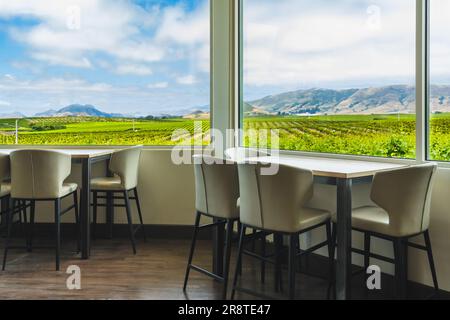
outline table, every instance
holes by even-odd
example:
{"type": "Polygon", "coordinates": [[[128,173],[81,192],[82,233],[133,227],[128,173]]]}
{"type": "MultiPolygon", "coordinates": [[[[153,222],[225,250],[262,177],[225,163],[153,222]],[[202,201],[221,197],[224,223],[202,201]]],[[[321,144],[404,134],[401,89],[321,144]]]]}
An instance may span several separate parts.
{"type": "MultiPolygon", "coordinates": [[[[300,156],[286,156],[282,155],[278,157],[270,156],[246,159],[251,162],[258,161],[264,163],[287,165],[300,168],[307,169],[312,171],[316,182],[336,185],[337,193],[337,244],[336,287],[336,298],[340,300],[350,299],[351,295],[350,285],[351,277],[351,256],[352,230],[351,223],[352,201],[352,184],[360,182],[370,182],[374,174],[382,171],[402,168],[407,166],[406,164],[390,163],[385,162],[352,160],[329,158],[310,157],[300,156]]],[[[223,238],[223,232],[222,228],[218,228],[215,233],[213,251],[214,249],[213,269],[220,273],[223,260],[223,246],[220,245],[223,238]]]]}
{"type": "MultiPolygon", "coordinates": [[[[80,192],[80,213],[81,235],[81,255],[83,259],[88,259],[90,255],[90,226],[91,222],[90,207],[90,184],[92,164],[104,161],[108,162],[114,150],[98,149],[81,149],[77,148],[51,149],[47,149],[50,150],[61,152],[71,155],[72,159],[72,163],[80,163],[82,168],[80,192]]],[[[16,150],[20,150],[21,148],[15,149],[0,149],[0,153],[9,154],[16,150]]],[[[34,147],[34,149],[45,150],[46,148],[40,148],[34,147]]]]}

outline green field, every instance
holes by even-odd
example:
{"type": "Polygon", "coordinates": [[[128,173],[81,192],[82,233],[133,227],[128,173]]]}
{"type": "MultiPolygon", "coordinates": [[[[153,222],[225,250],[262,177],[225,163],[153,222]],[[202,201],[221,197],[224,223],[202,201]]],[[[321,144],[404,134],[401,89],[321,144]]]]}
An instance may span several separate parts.
{"type": "MultiPolygon", "coordinates": [[[[404,158],[415,158],[415,118],[411,115],[360,115],[362,116],[266,117],[245,118],[244,129],[249,133],[248,129],[279,129],[281,149],[292,150],[404,158]]],[[[86,117],[64,117],[60,118],[43,118],[21,119],[19,123],[18,143],[24,145],[132,145],[136,144],[155,145],[174,145],[180,141],[172,141],[172,135],[175,129],[185,129],[188,133],[181,137],[184,144],[193,144],[194,126],[195,120],[181,119],[147,120],[113,119],[86,117]]],[[[433,115],[431,126],[430,153],[431,159],[450,161],[450,114],[433,115]]],[[[0,144],[15,144],[15,120],[3,119],[0,122],[0,144]]],[[[209,140],[208,129],[210,125],[209,121],[203,120],[201,124],[203,135],[195,135],[197,145],[201,140],[206,145],[209,140]]],[[[247,145],[251,143],[247,137],[245,141],[247,145]]]]}

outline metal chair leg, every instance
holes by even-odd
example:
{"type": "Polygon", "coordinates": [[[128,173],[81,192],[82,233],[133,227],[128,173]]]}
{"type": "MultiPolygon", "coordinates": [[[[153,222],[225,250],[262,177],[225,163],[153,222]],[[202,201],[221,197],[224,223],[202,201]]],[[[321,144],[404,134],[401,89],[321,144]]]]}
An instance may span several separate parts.
{"type": "MultiPolygon", "coordinates": [[[[261,254],[264,258],[266,255],[266,235],[263,231],[261,234],[261,254]]],[[[260,280],[263,285],[265,282],[266,263],[263,259],[261,262],[261,276],[260,280]]]]}
{"type": "Polygon", "coordinates": [[[226,230],[225,252],[225,255],[223,269],[223,282],[222,299],[226,301],[227,295],[228,284],[229,274],[230,265],[231,253],[232,240],[234,221],[232,220],[228,220],[226,230]]]}
{"type": "Polygon", "coordinates": [[[55,225],[56,241],[55,251],[56,255],[56,270],[59,271],[60,269],[60,248],[61,244],[60,240],[60,230],[61,210],[61,199],[56,199],[54,202],[55,225]]]}
{"type": "Polygon", "coordinates": [[[242,261],[242,256],[244,239],[245,237],[246,227],[242,225],[241,228],[240,233],[240,237],[239,241],[237,258],[235,274],[234,273],[233,286],[231,296],[231,300],[233,300],[235,295],[238,278],[240,274],[239,271],[239,266],[241,265],[242,261]]]}
{"type": "Polygon", "coordinates": [[[280,234],[276,233],[274,234],[275,254],[275,273],[274,280],[275,290],[276,292],[281,291],[283,290],[282,285],[282,274],[281,257],[283,245],[283,236],[280,234]]]}
{"type": "Polygon", "coordinates": [[[11,235],[11,231],[13,222],[13,214],[15,206],[16,200],[11,199],[10,202],[10,211],[9,209],[6,216],[7,218],[6,222],[7,224],[7,233],[5,241],[4,255],[3,258],[2,271],[4,271],[6,267],[7,256],[9,248],[11,235]]]}
{"type": "Polygon", "coordinates": [[[92,235],[94,239],[96,235],[97,223],[97,214],[98,204],[98,200],[97,195],[98,197],[98,193],[97,191],[93,191],[93,218],[92,231],[92,235]]]}
{"type": "Polygon", "coordinates": [[[297,243],[296,236],[298,239],[298,234],[293,234],[289,236],[289,244],[288,265],[288,287],[289,299],[292,300],[295,298],[295,280],[296,266],[295,266],[297,250],[297,243]]]}
{"type": "Polygon", "coordinates": [[[195,249],[199,227],[201,215],[200,212],[197,212],[194,227],[194,231],[189,255],[188,262],[185,274],[184,284],[183,287],[183,291],[187,290],[186,289],[190,271],[191,266],[195,249]]]}
{"type": "Polygon", "coordinates": [[[133,227],[131,211],[129,198],[128,193],[129,192],[123,192],[125,201],[126,210],[129,228],[130,238],[130,240],[132,244],[133,253],[136,254],[136,247],[134,235],[134,231],[133,227]]]}
{"type": "Polygon", "coordinates": [[[80,252],[81,244],[80,238],[81,232],[79,220],[79,216],[78,199],[78,195],[76,190],[73,194],[74,210],[76,226],[76,230],[77,246],[77,253],[79,253],[80,252]]]}
{"type": "Polygon", "coordinates": [[[29,229],[29,249],[28,247],[29,252],[32,252],[32,248],[34,235],[34,231],[35,215],[35,202],[33,199],[30,204],[30,210],[29,229]]]}
{"type": "Polygon", "coordinates": [[[430,239],[429,232],[428,230],[424,232],[424,237],[425,243],[427,250],[428,259],[432,275],[433,282],[436,293],[439,293],[439,288],[435,266],[432,250],[431,242],[430,239]]]}
{"type": "Polygon", "coordinates": [[[143,236],[144,241],[146,241],[146,235],[145,226],[143,221],[143,217],[141,209],[140,202],[138,194],[137,188],[134,188],[134,196],[136,203],[137,208],[140,221],[142,230],[143,236]]]}
{"type": "Polygon", "coordinates": [[[395,294],[397,299],[406,299],[407,274],[407,252],[408,248],[406,242],[401,238],[393,239],[394,246],[395,268],[395,294]]]}

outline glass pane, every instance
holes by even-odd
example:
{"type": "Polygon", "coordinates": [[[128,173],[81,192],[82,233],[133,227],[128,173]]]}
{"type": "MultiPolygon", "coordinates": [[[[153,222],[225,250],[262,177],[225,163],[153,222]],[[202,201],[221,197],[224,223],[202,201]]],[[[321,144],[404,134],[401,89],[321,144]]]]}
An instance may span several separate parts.
{"type": "Polygon", "coordinates": [[[280,149],[388,157],[415,158],[415,1],[407,0],[343,0],[337,1],[315,0],[243,0],[243,38],[244,42],[243,97],[244,129],[276,128],[280,130],[280,149]]]}
{"type": "MultiPolygon", "coordinates": [[[[175,129],[185,129],[183,137],[187,143],[191,143],[194,127],[209,130],[209,0],[60,0],[56,1],[0,0],[0,143],[76,145],[126,145],[133,144],[164,145],[178,143],[170,139],[175,129]]],[[[199,129],[195,134],[198,142],[202,143],[199,129]]],[[[208,141],[203,132],[204,142],[208,141]]]]}
{"type": "Polygon", "coordinates": [[[450,8],[450,1],[444,0],[432,0],[430,3],[431,8],[430,19],[430,110],[430,127],[429,156],[431,160],[450,161],[450,22],[449,18],[450,8]]]}

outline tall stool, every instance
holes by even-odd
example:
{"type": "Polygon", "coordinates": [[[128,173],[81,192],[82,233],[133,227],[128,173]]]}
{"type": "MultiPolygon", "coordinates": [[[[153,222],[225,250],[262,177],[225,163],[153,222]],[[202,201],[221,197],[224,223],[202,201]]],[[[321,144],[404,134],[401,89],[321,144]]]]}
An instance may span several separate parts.
{"type": "Polygon", "coordinates": [[[196,214],[193,237],[186,270],[183,288],[185,292],[188,281],[190,270],[192,269],[211,277],[223,283],[222,295],[222,299],[226,299],[227,293],[233,230],[234,223],[239,220],[239,211],[237,206],[237,202],[239,195],[239,187],[237,169],[236,164],[225,164],[224,160],[205,156],[194,156],[195,189],[196,191],[196,214]],[[223,275],[218,275],[192,264],[198,234],[199,230],[210,227],[222,227],[226,225],[225,258],[224,256],[223,275]],[[200,220],[202,216],[212,218],[216,221],[211,224],[200,225],[200,220]]]}
{"type": "Polygon", "coordinates": [[[46,150],[19,150],[11,153],[10,157],[11,165],[11,204],[7,219],[8,227],[2,269],[5,270],[8,250],[10,245],[10,240],[14,214],[30,208],[30,214],[29,223],[27,223],[26,214],[24,219],[28,229],[27,242],[28,242],[27,249],[31,252],[32,245],[34,218],[35,220],[35,203],[41,201],[52,201],[54,205],[55,229],[55,246],[56,270],[60,270],[60,249],[61,245],[60,234],[60,221],[62,215],[74,209],[76,223],[79,230],[78,204],[77,193],[77,184],[64,182],[71,172],[71,156],[67,154],[59,152],[46,150]],[[61,208],[61,200],[69,196],[73,196],[73,205],[63,210],[61,208]]]}
{"type": "Polygon", "coordinates": [[[129,235],[132,246],[133,253],[136,254],[135,234],[141,227],[144,239],[146,241],[146,235],[137,188],[139,171],[139,162],[142,149],[142,146],[136,146],[114,152],[111,157],[109,164],[109,171],[114,175],[110,177],[102,177],[91,179],[91,190],[93,193],[93,216],[94,232],[97,221],[97,207],[107,207],[109,203],[98,203],[98,199],[111,199],[113,207],[125,207],[129,229],[129,235]],[[135,200],[140,221],[140,225],[135,229],[133,225],[131,211],[130,200],[135,200]],[[113,201],[119,199],[124,200],[124,204],[117,204],[113,201]],[[133,196],[129,196],[129,192],[133,192],[133,196]],[[105,196],[98,195],[104,192],[105,196]]]}
{"type": "MultiPolygon", "coordinates": [[[[248,253],[243,250],[243,241],[248,227],[288,237],[288,267],[289,299],[295,299],[295,278],[297,257],[313,252],[328,245],[328,252],[331,258],[331,233],[330,212],[309,208],[304,205],[313,197],[313,175],[311,171],[280,165],[278,173],[274,175],[261,175],[262,164],[238,163],[240,198],[240,215],[241,227],[236,271],[234,276],[232,298],[234,298],[236,290],[259,296],[261,294],[237,285],[239,275],[238,267],[242,260],[243,253],[248,253]],[[300,251],[298,247],[299,235],[322,226],[326,226],[326,236],[327,240],[314,246],[309,249],[300,251]]],[[[332,264],[330,258],[330,273],[332,264]]],[[[249,255],[255,257],[254,253],[249,255]]]]}
{"type": "MultiPolygon", "coordinates": [[[[382,172],[375,174],[372,185],[371,200],[377,205],[373,206],[366,206],[354,209],[352,213],[352,229],[364,233],[364,250],[352,249],[353,252],[358,253],[364,256],[364,266],[366,271],[370,264],[370,258],[376,259],[395,264],[396,294],[398,298],[405,298],[408,275],[407,260],[408,247],[424,250],[427,254],[432,276],[435,292],[439,293],[439,289],[429,232],[431,196],[437,165],[433,164],[425,164],[405,168],[382,172]],[[371,237],[379,238],[392,241],[394,248],[394,260],[371,252],[371,237]],[[425,246],[409,242],[409,239],[423,234],[425,246]]],[[[336,241],[336,232],[333,230],[333,254],[336,241]]],[[[334,226],[336,223],[336,214],[332,216],[334,226]]]]}

